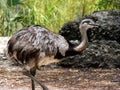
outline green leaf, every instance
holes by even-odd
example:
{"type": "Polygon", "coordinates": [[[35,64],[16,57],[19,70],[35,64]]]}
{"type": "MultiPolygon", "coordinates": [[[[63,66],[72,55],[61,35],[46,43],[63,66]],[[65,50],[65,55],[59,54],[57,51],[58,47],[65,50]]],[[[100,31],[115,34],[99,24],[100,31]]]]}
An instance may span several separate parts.
{"type": "Polygon", "coordinates": [[[16,17],[11,21],[18,22],[22,21],[23,17],[21,16],[17,16],[19,17],[16,17]]]}
{"type": "Polygon", "coordinates": [[[18,4],[22,4],[23,0],[7,0],[7,5],[10,7],[14,6],[18,4]]]}

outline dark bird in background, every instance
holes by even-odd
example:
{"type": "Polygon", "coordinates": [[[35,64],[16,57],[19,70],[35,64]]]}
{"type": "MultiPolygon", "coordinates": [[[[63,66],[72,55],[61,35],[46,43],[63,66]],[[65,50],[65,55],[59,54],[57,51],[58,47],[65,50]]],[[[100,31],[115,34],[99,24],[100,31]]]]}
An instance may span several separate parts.
{"type": "Polygon", "coordinates": [[[14,34],[12,36],[8,42],[8,54],[11,60],[15,60],[20,65],[22,65],[23,70],[23,74],[31,78],[32,84],[32,90],[35,90],[34,80],[35,81],[44,89],[42,90],[48,90],[48,88],[43,84],[35,78],[36,72],[36,68],[37,70],[39,66],[46,65],[55,62],[60,62],[61,60],[61,59],[66,57],[69,56],[78,54],[84,50],[86,48],[88,40],[87,37],[86,31],[91,28],[98,27],[91,19],[85,19],[80,23],[79,27],[82,39],[81,43],[77,46],[73,47],[72,48],[69,44],[65,39],[63,36],[56,34],[46,28],[42,26],[36,25],[29,26],[25,28],[20,30],[14,34]],[[60,60],[58,60],[59,58],[60,60]]]}

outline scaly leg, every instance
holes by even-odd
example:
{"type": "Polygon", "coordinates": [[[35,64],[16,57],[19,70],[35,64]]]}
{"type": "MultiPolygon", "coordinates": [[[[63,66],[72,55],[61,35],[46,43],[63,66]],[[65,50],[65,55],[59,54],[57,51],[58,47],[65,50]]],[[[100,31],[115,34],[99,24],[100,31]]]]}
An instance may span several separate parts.
{"type": "MultiPolygon", "coordinates": [[[[35,77],[36,73],[36,68],[32,68],[31,70],[30,68],[30,74],[35,77]]],[[[35,90],[35,84],[33,79],[31,79],[32,86],[32,90],[35,90]]]]}
{"type": "Polygon", "coordinates": [[[44,90],[49,90],[46,86],[39,81],[34,77],[36,73],[36,68],[32,68],[32,70],[31,68],[29,73],[29,71],[25,69],[26,70],[22,73],[25,75],[31,78],[32,84],[32,90],[35,90],[35,86],[34,81],[36,81],[43,89],[44,90]]]}

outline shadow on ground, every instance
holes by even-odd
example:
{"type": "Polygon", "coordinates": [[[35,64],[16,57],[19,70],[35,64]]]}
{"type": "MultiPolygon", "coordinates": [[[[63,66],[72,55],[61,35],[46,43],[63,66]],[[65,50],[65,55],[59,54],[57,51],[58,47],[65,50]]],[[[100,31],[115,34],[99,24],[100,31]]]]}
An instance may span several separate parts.
{"type": "MultiPolygon", "coordinates": [[[[37,79],[41,80],[43,83],[47,85],[50,90],[120,90],[120,69],[97,69],[91,68],[87,69],[83,68],[75,69],[69,68],[55,67],[56,66],[52,67],[51,68],[51,64],[50,66],[46,66],[39,68],[41,69],[37,71],[37,76],[36,74],[37,79]]],[[[6,60],[2,61],[1,59],[0,62],[0,90],[30,90],[31,88],[31,82],[29,78],[25,76],[20,73],[21,69],[19,67],[12,65],[10,61],[6,60]]],[[[36,90],[42,90],[40,86],[37,83],[36,86],[36,90]]]]}

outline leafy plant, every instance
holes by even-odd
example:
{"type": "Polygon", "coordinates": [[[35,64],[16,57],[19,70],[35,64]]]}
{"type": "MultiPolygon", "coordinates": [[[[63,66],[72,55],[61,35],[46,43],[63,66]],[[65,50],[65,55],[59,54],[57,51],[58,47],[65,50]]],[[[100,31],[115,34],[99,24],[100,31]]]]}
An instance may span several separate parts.
{"type": "Polygon", "coordinates": [[[98,0],[97,4],[96,5],[96,9],[100,10],[103,9],[118,9],[119,11],[120,7],[120,0],[98,0]]]}
{"type": "MultiPolygon", "coordinates": [[[[4,36],[4,35],[9,35],[12,32],[14,31],[15,27],[17,27],[17,23],[16,24],[17,20],[16,17],[18,17],[17,6],[14,5],[13,7],[11,4],[8,4],[8,2],[10,2],[13,3],[12,0],[1,0],[0,5],[1,7],[0,7],[0,13],[1,13],[0,19],[1,18],[1,20],[0,23],[2,24],[0,25],[1,29],[0,29],[0,34],[4,36]]],[[[15,0],[13,0],[14,1],[14,4],[18,5],[18,3],[15,3],[15,0]]],[[[17,2],[21,0],[18,0],[18,1],[16,0],[17,2]]]]}
{"type": "Polygon", "coordinates": [[[34,24],[41,24],[53,31],[56,32],[58,32],[59,29],[64,23],[77,17],[83,17],[83,16],[92,12],[96,10],[111,9],[120,9],[119,4],[120,6],[120,0],[0,0],[0,36],[8,36],[15,32],[15,31],[20,29],[26,26],[34,24]]]}

